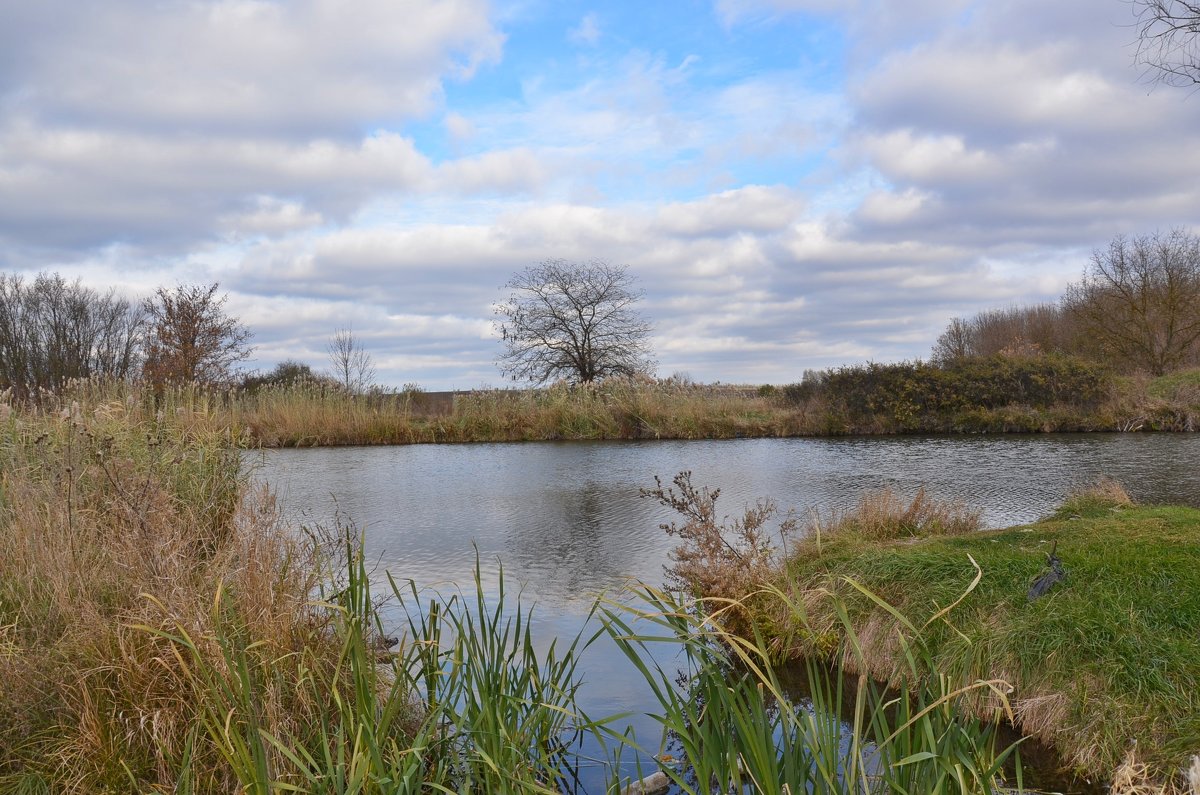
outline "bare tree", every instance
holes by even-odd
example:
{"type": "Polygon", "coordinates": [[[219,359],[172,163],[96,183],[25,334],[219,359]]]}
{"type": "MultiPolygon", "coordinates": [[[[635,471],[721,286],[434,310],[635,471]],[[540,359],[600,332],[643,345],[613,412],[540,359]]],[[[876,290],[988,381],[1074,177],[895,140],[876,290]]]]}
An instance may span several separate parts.
{"type": "Polygon", "coordinates": [[[648,341],[652,328],[634,308],[643,296],[624,266],[612,266],[602,262],[578,263],[561,260],[547,260],[514,275],[504,287],[512,292],[507,300],[494,306],[504,350],[497,363],[505,376],[538,384],[560,378],[586,383],[612,376],[651,372],[653,368],[648,341]]]}
{"type": "Polygon", "coordinates": [[[1200,236],[1176,228],[1168,234],[1156,234],[1129,239],[1119,236],[1112,241],[1107,249],[1095,251],[1080,283],[1069,286],[1064,304],[1103,352],[1127,368],[1161,374],[1196,360],[1200,343],[1200,236]]]}
{"type": "Polygon", "coordinates": [[[1026,356],[1047,353],[1078,353],[1073,317],[1058,305],[1045,303],[1026,306],[1015,306],[985,310],[968,319],[955,317],[934,345],[932,357],[935,362],[947,363],[961,357],[1003,355],[1026,356]]]}
{"type": "Polygon", "coordinates": [[[946,329],[938,338],[933,349],[932,358],[934,362],[947,363],[972,355],[974,351],[974,341],[970,321],[954,316],[946,329]]]}
{"type": "Polygon", "coordinates": [[[248,343],[252,333],[236,319],[225,314],[224,306],[228,296],[218,296],[219,283],[207,285],[179,285],[173,289],[161,287],[143,304],[150,320],[145,349],[144,377],[153,384],[197,382],[208,384],[228,384],[234,380],[233,366],[249,357],[252,350],[248,343]]]}
{"type": "Polygon", "coordinates": [[[1138,30],[1137,62],[1143,65],[1154,80],[1173,86],[1200,85],[1200,3],[1195,0],[1133,0],[1138,30]]]}
{"type": "Polygon", "coordinates": [[[373,386],[376,373],[371,356],[362,346],[349,327],[335,331],[327,346],[328,354],[333,376],[349,393],[356,394],[369,390],[373,386]]]}
{"type": "Polygon", "coordinates": [[[139,361],[140,345],[144,322],[141,307],[111,292],[101,293],[83,286],[79,281],[69,282],[57,274],[42,273],[28,284],[19,276],[0,275],[0,386],[13,389],[19,397],[27,397],[41,389],[56,391],[72,378],[104,377],[127,378],[135,375],[139,361]]]}

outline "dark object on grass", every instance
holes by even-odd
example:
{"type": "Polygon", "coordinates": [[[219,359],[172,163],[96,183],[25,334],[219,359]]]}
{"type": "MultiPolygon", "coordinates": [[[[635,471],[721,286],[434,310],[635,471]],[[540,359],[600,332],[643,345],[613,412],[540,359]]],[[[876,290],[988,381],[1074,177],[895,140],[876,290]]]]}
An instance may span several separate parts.
{"type": "Polygon", "coordinates": [[[1044,595],[1056,584],[1066,580],[1067,575],[1061,561],[1056,554],[1057,541],[1055,541],[1050,552],[1047,556],[1047,565],[1049,570],[1043,573],[1035,580],[1028,593],[1028,600],[1032,601],[1044,595]]]}

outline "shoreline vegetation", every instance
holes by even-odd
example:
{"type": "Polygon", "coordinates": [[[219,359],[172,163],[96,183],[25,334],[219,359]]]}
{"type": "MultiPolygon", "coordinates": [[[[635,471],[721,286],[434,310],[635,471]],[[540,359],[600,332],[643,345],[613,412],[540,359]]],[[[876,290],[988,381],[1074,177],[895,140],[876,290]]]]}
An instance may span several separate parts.
{"type": "Polygon", "coordinates": [[[43,394],[41,400],[107,405],[111,411],[147,410],[163,413],[164,421],[204,433],[224,433],[242,447],[287,447],[568,440],[700,439],[858,435],[1169,431],[1190,433],[1200,427],[1200,368],[1156,377],[1118,375],[1082,360],[1054,355],[1024,357],[998,356],[959,359],[947,364],[913,363],[863,365],[808,373],[800,383],[781,386],[700,385],[684,379],[614,378],[595,384],[560,384],[538,389],[484,389],[454,393],[427,393],[413,386],[397,392],[350,393],[326,381],[304,379],[246,389],[223,389],[193,385],[160,388],[116,382],[84,381],[69,384],[59,396],[43,394]]]}
{"type": "Polygon", "coordinates": [[[1067,357],[1045,356],[1025,359],[996,356],[941,365],[914,363],[857,366],[811,373],[800,383],[782,386],[700,385],[682,379],[612,378],[598,384],[553,386],[539,389],[484,389],[461,393],[425,393],[417,389],[355,397],[310,382],[282,385],[205,404],[218,421],[240,429],[249,445],[266,447],[571,440],[695,439],[935,433],[999,433],[1193,431],[1200,427],[1200,370],[1183,371],[1160,377],[1114,375],[1099,367],[1067,357]]]}
{"type": "MultiPolygon", "coordinates": [[[[684,472],[671,485],[646,492],[678,511],[685,521],[667,528],[683,542],[672,558],[677,582],[699,597],[727,605],[725,623],[740,636],[755,637],[779,660],[825,660],[873,680],[894,685],[918,678],[1003,682],[1016,729],[1055,750],[1067,769],[1121,793],[1200,793],[1200,510],[1188,507],[1136,505],[1118,483],[1106,480],[1073,494],[1052,514],[1034,523],[996,530],[981,530],[978,514],[959,504],[937,502],[920,491],[910,503],[887,490],[864,495],[856,509],[829,516],[813,515],[805,526],[763,501],[736,521],[717,521],[714,491],[693,486],[684,472]],[[915,632],[921,636],[925,668],[914,673],[906,638],[915,632]],[[1036,598],[1030,586],[1053,571],[1051,555],[1066,572],[1036,598]],[[784,537],[786,552],[766,539],[784,537]]],[[[960,707],[985,719],[996,710],[989,692],[961,701],[960,707]]]]}
{"type": "Polygon", "coordinates": [[[453,791],[558,792],[572,743],[585,731],[615,754],[624,741],[604,719],[580,717],[573,704],[579,651],[602,631],[613,637],[648,678],[659,700],[656,717],[676,746],[638,737],[685,792],[708,791],[697,780],[775,791],[898,791],[993,792],[1012,751],[994,732],[999,717],[1048,740],[1071,764],[1111,781],[1123,793],[1200,791],[1200,766],[1183,773],[1200,747],[1200,510],[1131,506],[1115,488],[1074,498],[1046,522],[980,533],[971,511],[925,498],[869,497],[852,515],[817,518],[808,536],[788,539],[787,556],[767,542],[776,514],[767,502],[729,528],[715,519],[713,492],[652,489],[682,512],[674,572],[702,601],[645,588],[638,613],[600,605],[600,628],[543,655],[535,654],[523,608],[492,607],[480,591],[438,600],[392,588],[413,609],[400,645],[384,637],[356,533],[300,531],[282,524],[268,493],[249,493],[236,447],[246,436],[198,391],[191,407],[112,386],[78,385],[72,394],[34,406],[8,407],[0,417],[0,693],[0,790],[18,792],[272,792],[283,786],[311,792],[369,793],[441,786],[453,791]],[[817,712],[791,708],[775,672],[776,662],[804,655],[817,712]],[[665,634],[686,647],[689,690],[650,663],[644,649],[665,634]],[[1031,603],[1025,594],[1054,542],[1069,579],[1031,603]],[[867,672],[848,693],[842,673],[867,672]]]}
{"type": "Polygon", "coordinates": [[[647,588],[639,614],[607,602],[577,639],[539,650],[531,638],[528,610],[475,584],[445,598],[409,591],[388,580],[409,619],[399,643],[385,635],[359,537],[352,530],[300,532],[281,521],[268,492],[250,493],[231,430],[212,431],[109,390],[95,403],[79,393],[61,403],[11,409],[0,419],[0,712],[0,791],[21,793],[222,792],[385,793],[415,791],[554,793],[570,783],[572,752],[582,733],[593,737],[610,759],[610,793],[653,771],[635,767],[620,778],[617,763],[637,742],[649,755],[672,754],[657,766],[686,793],[708,793],[710,777],[763,792],[807,791],[813,785],[832,792],[997,791],[997,776],[1010,753],[991,728],[954,710],[958,694],[916,683],[906,712],[897,713],[882,691],[858,688],[858,724],[851,729],[836,718],[848,700],[836,677],[813,669],[816,711],[789,708],[764,651],[722,632],[687,602],[647,588]],[[660,697],[662,738],[628,738],[606,718],[586,718],[575,705],[580,654],[602,632],[622,645],[660,697]],[[642,634],[657,620],[688,653],[690,686],[683,690],[643,652],[663,633],[642,634]],[[712,709],[701,721],[691,710],[700,687],[712,709]],[[736,743],[717,748],[711,737],[736,737],[736,743]],[[779,731],[793,753],[777,754],[779,731]],[[904,760],[903,766],[878,768],[879,760],[904,760]],[[672,736],[686,747],[663,745],[672,736]]]}

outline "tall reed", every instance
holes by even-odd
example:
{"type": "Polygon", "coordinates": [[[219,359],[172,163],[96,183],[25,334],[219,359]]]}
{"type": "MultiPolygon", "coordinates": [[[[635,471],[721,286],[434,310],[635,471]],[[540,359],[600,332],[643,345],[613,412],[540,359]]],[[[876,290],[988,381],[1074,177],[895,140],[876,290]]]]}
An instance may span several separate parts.
{"type": "MultiPolygon", "coordinates": [[[[407,633],[393,653],[382,648],[395,641],[384,637],[361,546],[346,538],[345,579],[316,605],[329,616],[328,632],[341,650],[331,664],[300,649],[288,653],[300,657],[302,675],[285,683],[304,691],[301,700],[317,707],[303,724],[273,724],[264,717],[261,702],[270,691],[285,684],[277,672],[298,667],[259,655],[239,622],[217,619],[212,638],[222,651],[215,659],[180,625],[171,630],[142,628],[170,642],[202,709],[202,727],[242,791],[267,794],[283,790],[351,795],[423,791],[556,793],[572,773],[572,744],[583,732],[599,730],[575,706],[580,651],[594,638],[577,637],[560,650],[556,642],[539,654],[532,635],[529,610],[507,599],[501,574],[499,594],[487,594],[477,573],[473,595],[424,598],[411,583],[405,589],[391,579],[392,592],[408,615],[407,633]]],[[[222,595],[218,594],[213,610],[223,614],[222,595]]]]}
{"type": "MultiPolygon", "coordinates": [[[[320,578],[315,549],[277,519],[269,495],[244,494],[246,481],[228,428],[185,423],[180,413],[164,412],[133,394],[92,386],[93,391],[12,410],[0,428],[0,627],[4,625],[0,681],[0,789],[79,793],[170,790],[179,786],[183,759],[194,774],[191,785],[209,791],[222,787],[226,776],[210,748],[193,734],[199,704],[190,697],[168,643],[134,626],[183,626],[196,637],[212,635],[213,614],[207,608],[222,583],[225,607],[239,616],[254,648],[327,650],[316,615],[306,605],[320,578]]],[[[261,709],[283,719],[302,720],[306,710],[288,686],[264,694],[261,709]]],[[[206,644],[203,654],[219,653],[206,644]]]]}
{"type": "MultiPolygon", "coordinates": [[[[908,631],[900,638],[910,673],[889,689],[860,675],[851,694],[841,667],[826,668],[811,660],[806,664],[807,700],[801,704],[787,694],[765,643],[723,630],[722,620],[737,603],[727,600],[682,600],[670,593],[643,586],[638,591],[642,608],[606,607],[603,621],[616,642],[651,685],[661,711],[653,715],[663,729],[660,753],[674,761],[663,768],[679,791],[695,795],[720,792],[789,793],[989,793],[1013,790],[1002,782],[1002,769],[1017,747],[998,741],[998,719],[1011,716],[1003,681],[957,681],[946,675],[927,676],[929,658],[919,629],[897,614],[908,631]],[[684,654],[684,687],[676,686],[672,675],[651,663],[650,645],[664,642],[680,646],[684,654]],[[982,692],[995,703],[995,713],[988,723],[971,716],[961,702],[982,692]]],[[[805,606],[777,590],[770,593],[803,620],[805,606]]],[[[847,650],[862,653],[848,617],[845,624],[847,650]]],[[[1015,787],[1022,790],[1019,760],[1015,787]]]]}

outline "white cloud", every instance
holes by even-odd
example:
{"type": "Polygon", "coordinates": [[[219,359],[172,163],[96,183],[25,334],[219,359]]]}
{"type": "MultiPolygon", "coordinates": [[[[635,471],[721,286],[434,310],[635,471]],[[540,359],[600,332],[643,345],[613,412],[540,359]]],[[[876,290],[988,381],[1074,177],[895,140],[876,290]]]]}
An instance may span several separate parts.
{"type": "Polygon", "coordinates": [[[594,12],[589,12],[582,19],[578,25],[568,31],[567,38],[573,43],[581,45],[594,46],[599,42],[602,34],[598,15],[594,12]]]}
{"type": "Polygon", "coordinates": [[[16,49],[16,69],[8,75],[10,103],[34,109],[45,123],[66,122],[127,127],[258,134],[268,131],[285,136],[356,134],[363,120],[396,120],[428,112],[440,96],[442,79],[468,77],[481,63],[498,59],[504,39],[491,25],[485,0],[413,0],[400,4],[387,0],[298,0],[284,4],[259,0],[220,0],[213,2],[110,0],[101,4],[81,4],[59,0],[43,0],[0,41],[16,49]],[[30,29],[38,30],[36,38],[26,41],[30,29]]]}
{"type": "Polygon", "coordinates": [[[914,188],[909,188],[900,193],[883,190],[873,191],[865,197],[858,212],[859,217],[869,222],[881,224],[896,225],[906,222],[918,213],[932,199],[930,195],[914,188]]]}
{"type": "Polygon", "coordinates": [[[444,116],[443,123],[448,133],[454,141],[461,143],[469,141],[475,137],[477,131],[473,123],[461,114],[454,112],[449,112],[444,116]]]}
{"type": "Polygon", "coordinates": [[[306,210],[302,203],[283,200],[273,196],[260,195],[254,198],[250,208],[243,212],[226,215],[218,219],[218,224],[229,233],[237,236],[263,234],[276,235],[317,226],[323,222],[323,217],[319,213],[306,210]]]}
{"type": "Polygon", "coordinates": [[[951,316],[1002,303],[1052,299],[1080,270],[1090,249],[1115,235],[1194,223],[1200,208],[1200,104],[1178,92],[1146,90],[1130,60],[1124,0],[969,2],[965,0],[715,0],[721,43],[629,37],[618,15],[569,12],[576,51],[564,46],[562,16],[551,26],[551,56],[531,47],[505,72],[503,21],[520,17],[511,5],[494,12],[484,0],[296,0],[178,0],[81,4],[13,3],[0,30],[0,255],[10,268],[50,267],[134,294],[180,279],[220,279],[258,332],[262,365],[289,356],[320,358],[330,330],[352,317],[390,382],[464,387],[495,378],[489,307],[511,272],[547,257],[626,263],[644,286],[664,372],[683,368],[699,379],[787,381],[806,367],[919,356],[951,316]],[[757,60],[756,35],[799,20],[822,35],[820,83],[803,67],[757,60]],[[447,83],[471,80],[486,65],[477,85],[446,91],[447,83]]]}

